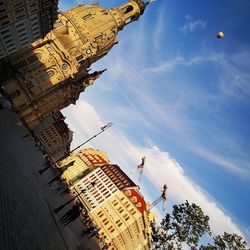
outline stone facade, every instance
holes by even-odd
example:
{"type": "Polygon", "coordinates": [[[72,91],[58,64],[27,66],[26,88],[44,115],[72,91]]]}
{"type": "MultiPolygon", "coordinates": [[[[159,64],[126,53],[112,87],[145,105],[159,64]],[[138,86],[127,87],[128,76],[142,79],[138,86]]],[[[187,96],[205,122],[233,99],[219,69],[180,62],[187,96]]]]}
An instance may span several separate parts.
{"type": "Polygon", "coordinates": [[[72,139],[73,135],[72,131],[68,128],[68,126],[64,121],[65,117],[63,116],[61,112],[56,112],[55,114],[47,118],[37,125],[33,130],[36,136],[39,140],[43,146],[50,157],[55,161],[66,155],[70,152],[70,146],[72,139]]]}
{"type": "Polygon", "coordinates": [[[0,0],[0,59],[5,57],[25,47],[36,40],[41,38],[45,36],[53,28],[53,24],[57,17],[57,8],[58,0],[0,0]]]}

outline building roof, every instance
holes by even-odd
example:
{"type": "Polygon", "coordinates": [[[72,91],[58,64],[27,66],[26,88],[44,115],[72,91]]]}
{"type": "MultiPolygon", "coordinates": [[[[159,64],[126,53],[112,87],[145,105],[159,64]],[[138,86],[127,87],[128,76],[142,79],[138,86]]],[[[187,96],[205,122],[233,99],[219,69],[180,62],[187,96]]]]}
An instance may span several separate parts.
{"type": "Polygon", "coordinates": [[[118,165],[112,164],[108,164],[101,167],[101,168],[106,174],[115,184],[120,190],[121,190],[126,187],[137,187],[137,185],[124,173],[118,165]]]}
{"type": "Polygon", "coordinates": [[[122,190],[124,193],[130,200],[138,210],[142,213],[146,210],[146,203],[143,197],[136,189],[136,188],[132,187],[134,188],[125,188],[122,190]]]}

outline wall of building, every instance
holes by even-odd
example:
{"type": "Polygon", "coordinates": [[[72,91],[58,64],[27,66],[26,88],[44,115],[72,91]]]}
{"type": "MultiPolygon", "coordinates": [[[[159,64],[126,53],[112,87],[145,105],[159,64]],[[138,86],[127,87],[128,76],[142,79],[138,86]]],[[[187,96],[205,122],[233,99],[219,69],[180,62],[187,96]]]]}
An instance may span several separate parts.
{"type": "Polygon", "coordinates": [[[144,216],[147,215],[146,204],[137,187],[123,171],[116,165],[107,164],[96,168],[85,176],[70,188],[74,195],[79,195],[79,199],[84,205],[95,224],[100,228],[100,236],[106,236],[106,240],[110,245],[110,249],[115,249],[120,250],[149,249],[150,245],[150,239],[148,235],[147,223],[144,216]]]}
{"type": "Polygon", "coordinates": [[[0,0],[0,59],[1,59],[25,47],[36,40],[41,38],[45,36],[53,28],[53,24],[57,17],[57,7],[58,1],[56,0],[0,0]]]}
{"type": "Polygon", "coordinates": [[[89,171],[95,167],[109,163],[109,160],[107,154],[97,149],[93,149],[89,148],[90,149],[85,149],[75,152],[71,153],[68,157],[64,159],[58,164],[58,168],[60,168],[64,175],[65,179],[69,185],[73,185],[76,182],[80,180],[87,170],[89,171]],[[74,161],[73,165],[68,167],[65,171],[64,167],[72,161],[74,161]]]}
{"type": "Polygon", "coordinates": [[[70,148],[70,144],[72,140],[72,133],[69,129],[67,124],[64,121],[65,117],[60,113],[62,112],[58,112],[53,115],[54,116],[49,117],[42,122],[37,126],[33,130],[35,134],[38,138],[39,140],[45,148],[45,149],[48,153],[53,159],[55,161],[56,161],[68,153],[69,153],[70,148]]]}

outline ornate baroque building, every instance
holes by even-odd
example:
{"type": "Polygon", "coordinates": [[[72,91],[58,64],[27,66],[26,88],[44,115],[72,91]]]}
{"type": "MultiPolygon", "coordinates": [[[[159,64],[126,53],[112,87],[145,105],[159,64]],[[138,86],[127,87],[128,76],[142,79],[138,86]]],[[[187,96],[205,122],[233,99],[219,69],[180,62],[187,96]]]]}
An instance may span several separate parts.
{"type": "Polygon", "coordinates": [[[57,8],[58,0],[0,0],[0,59],[15,52],[20,49],[25,47],[36,40],[43,37],[52,30],[54,21],[57,19],[57,8]]]}
{"type": "Polygon", "coordinates": [[[5,91],[11,100],[19,116],[31,127],[32,127],[44,118],[76,101],[82,91],[101,75],[103,71],[93,73],[89,75],[89,66],[106,55],[117,42],[116,38],[118,31],[122,30],[126,25],[138,19],[142,15],[147,4],[140,0],[130,0],[129,2],[117,8],[107,9],[101,8],[98,3],[90,5],[80,5],[64,13],[58,13],[58,19],[54,25],[54,29],[45,36],[44,39],[39,39],[30,46],[10,56],[8,62],[0,66],[5,73],[1,75],[0,80],[4,85],[5,91]]]}

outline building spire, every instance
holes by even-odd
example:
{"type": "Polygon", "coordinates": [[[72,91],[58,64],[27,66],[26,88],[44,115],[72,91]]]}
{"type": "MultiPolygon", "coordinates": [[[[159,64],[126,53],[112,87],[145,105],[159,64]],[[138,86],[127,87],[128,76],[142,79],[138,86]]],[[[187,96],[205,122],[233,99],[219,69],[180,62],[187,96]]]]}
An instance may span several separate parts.
{"type": "Polygon", "coordinates": [[[112,14],[116,21],[118,28],[118,30],[122,30],[124,26],[125,26],[130,23],[139,19],[142,14],[143,16],[144,11],[146,7],[151,1],[145,2],[141,0],[129,0],[128,2],[124,4],[117,8],[111,9],[110,12],[112,14]]]}

